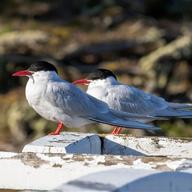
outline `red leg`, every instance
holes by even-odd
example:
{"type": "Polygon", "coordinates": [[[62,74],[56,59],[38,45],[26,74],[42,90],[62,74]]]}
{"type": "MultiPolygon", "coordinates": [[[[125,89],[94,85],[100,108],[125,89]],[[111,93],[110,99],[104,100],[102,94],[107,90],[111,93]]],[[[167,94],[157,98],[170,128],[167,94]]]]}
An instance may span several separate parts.
{"type": "Polygon", "coordinates": [[[112,132],[113,135],[115,135],[118,128],[116,127],[115,127],[112,132]]]}
{"type": "Polygon", "coordinates": [[[123,128],[117,127],[116,126],[112,132],[113,135],[117,135],[120,134],[120,133],[122,129],[123,128]]]}
{"type": "Polygon", "coordinates": [[[58,122],[58,123],[57,127],[55,131],[50,133],[49,135],[59,135],[61,131],[63,128],[63,123],[62,122],[58,122]]]}
{"type": "Polygon", "coordinates": [[[122,128],[118,127],[116,133],[116,135],[120,134],[122,130],[122,128]]]}

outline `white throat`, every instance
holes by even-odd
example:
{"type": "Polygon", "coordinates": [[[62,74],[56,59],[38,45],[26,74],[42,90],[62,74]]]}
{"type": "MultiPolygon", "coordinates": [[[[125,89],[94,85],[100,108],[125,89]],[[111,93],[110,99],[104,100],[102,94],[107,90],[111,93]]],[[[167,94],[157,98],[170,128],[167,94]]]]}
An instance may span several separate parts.
{"type": "Polygon", "coordinates": [[[108,88],[112,86],[112,85],[116,85],[119,84],[117,80],[113,77],[109,77],[105,79],[100,79],[91,81],[91,83],[89,85],[87,89],[87,92],[88,94],[93,96],[101,100],[103,100],[104,97],[106,93],[107,89],[108,88]]]}
{"type": "Polygon", "coordinates": [[[26,86],[25,94],[29,104],[32,106],[35,105],[37,105],[41,99],[41,98],[43,95],[43,94],[47,88],[48,81],[53,80],[60,80],[60,78],[57,74],[56,72],[52,71],[37,71],[39,72],[35,72],[32,76],[30,76],[26,86]]]}
{"type": "Polygon", "coordinates": [[[52,79],[53,80],[60,79],[60,78],[55,71],[40,71],[33,73],[31,77],[29,77],[29,82],[31,78],[33,80],[35,81],[33,82],[38,82],[50,80],[52,79]]]}
{"type": "Polygon", "coordinates": [[[113,77],[107,77],[106,79],[102,79],[94,80],[91,81],[88,87],[93,87],[102,86],[100,87],[114,85],[118,84],[118,81],[113,77]]]}

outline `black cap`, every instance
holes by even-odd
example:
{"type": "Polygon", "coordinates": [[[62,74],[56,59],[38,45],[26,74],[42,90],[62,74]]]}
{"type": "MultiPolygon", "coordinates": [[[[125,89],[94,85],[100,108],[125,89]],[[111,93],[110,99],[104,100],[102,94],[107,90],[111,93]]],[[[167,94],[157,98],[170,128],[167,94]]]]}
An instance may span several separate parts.
{"type": "Polygon", "coordinates": [[[93,72],[88,75],[87,79],[93,80],[102,79],[106,79],[108,77],[114,77],[116,80],[117,78],[114,73],[109,70],[100,68],[98,69],[97,70],[93,72]]]}
{"type": "Polygon", "coordinates": [[[48,62],[46,61],[41,61],[43,60],[39,61],[38,61],[32,64],[28,69],[30,71],[36,72],[39,71],[56,71],[54,72],[58,73],[56,67],[48,62]]]}

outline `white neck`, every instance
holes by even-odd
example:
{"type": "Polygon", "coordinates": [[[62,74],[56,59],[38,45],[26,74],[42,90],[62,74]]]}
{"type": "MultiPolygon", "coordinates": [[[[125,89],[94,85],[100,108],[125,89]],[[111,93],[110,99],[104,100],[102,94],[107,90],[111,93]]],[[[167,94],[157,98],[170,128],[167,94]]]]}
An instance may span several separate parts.
{"type": "Polygon", "coordinates": [[[31,76],[30,76],[26,86],[25,94],[26,92],[26,97],[30,105],[37,104],[47,88],[48,82],[49,81],[61,81],[60,77],[58,76],[56,72],[52,71],[38,71],[40,72],[36,72],[31,76]]]}
{"type": "Polygon", "coordinates": [[[104,97],[102,97],[106,94],[107,88],[108,87],[109,87],[113,85],[117,85],[120,83],[113,77],[107,77],[109,78],[96,80],[91,81],[91,82],[88,87],[87,92],[88,94],[93,96],[103,101],[104,101],[104,97]]]}
{"type": "Polygon", "coordinates": [[[40,71],[36,72],[28,79],[34,81],[34,82],[38,82],[40,83],[41,81],[56,80],[60,80],[60,78],[55,71],[40,71]]]}
{"type": "Polygon", "coordinates": [[[89,87],[104,86],[116,85],[119,84],[117,80],[113,77],[109,77],[105,79],[100,79],[91,81],[89,85],[89,87]]]}

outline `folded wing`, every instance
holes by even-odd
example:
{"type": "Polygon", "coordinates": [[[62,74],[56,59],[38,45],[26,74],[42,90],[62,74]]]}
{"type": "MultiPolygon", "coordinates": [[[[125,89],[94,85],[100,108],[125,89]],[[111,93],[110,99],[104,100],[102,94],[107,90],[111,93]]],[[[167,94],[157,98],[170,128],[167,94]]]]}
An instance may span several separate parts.
{"type": "Polygon", "coordinates": [[[110,110],[107,104],[81,91],[80,89],[73,85],[69,83],[64,82],[57,83],[57,86],[55,86],[53,81],[53,83],[49,83],[49,87],[47,89],[48,94],[46,94],[47,100],[51,102],[53,106],[62,110],[61,112],[65,113],[72,117],[75,116],[82,118],[89,119],[89,120],[101,123],[127,128],[146,129],[160,129],[150,125],[131,120],[133,117],[140,118],[138,117],[147,118],[153,118],[146,116],[146,117],[142,115],[132,114],[123,113],[114,111],[115,110],[110,110]]]}

